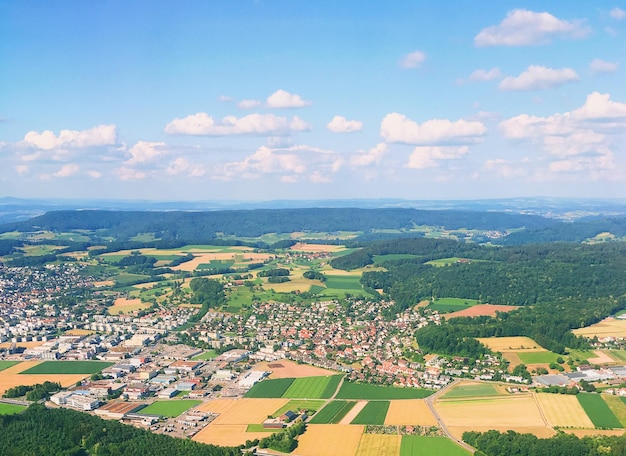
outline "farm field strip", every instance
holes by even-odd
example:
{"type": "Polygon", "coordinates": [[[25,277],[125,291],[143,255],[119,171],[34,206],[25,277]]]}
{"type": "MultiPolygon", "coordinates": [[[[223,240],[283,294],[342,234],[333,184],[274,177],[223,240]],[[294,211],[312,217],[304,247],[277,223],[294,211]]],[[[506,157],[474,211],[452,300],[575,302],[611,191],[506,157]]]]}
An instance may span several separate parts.
{"type": "Polygon", "coordinates": [[[348,382],[344,381],[336,397],[338,399],[382,400],[405,399],[419,399],[427,397],[434,393],[433,391],[422,389],[392,387],[348,382]]]}
{"type": "Polygon", "coordinates": [[[367,405],[368,401],[357,401],[355,405],[349,410],[341,420],[336,423],[338,424],[351,424],[356,417],[363,409],[367,405]]]}
{"type": "Polygon", "coordinates": [[[310,400],[303,400],[297,399],[295,400],[291,400],[286,404],[272,414],[273,417],[277,417],[290,410],[294,412],[298,410],[308,410],[311,416],[311,411],[315,412],[319,410],[324,404],[324,400],[318,400],[314,399],[310,400]]]}
{"type": "Polygon", "coordinates": [[[102,370],[114,364],[113,362],[91,361],[45,361],[24,371],[20,372],[20,374],[30,375],[33,374],[93,374],[102,370]]]}
{"type": "Polygon", "coordinates": [[[611,429],[618,428],[623,428],[623,426],[616,416],[612,412],[608,405],[603,399],[601,395],[593,393],[579,393],[576,397],[590,419],[597,428],[611,429]]]}
{"type": "Polygon", "coordinates": [[[313,416],[310,422],[312,424],[338,424],[355,405],[357,403],[352,401],[335,400],[330,402],[313,416]]]}
{"type": "Polygon", "coordinates": [[[319,456],[323,455],[352,456],[356,454],[364,430],[363,426],[350,425],[310,424],[307,428],[306,432],[299,438],[299,444],[296,451],[299,456],[319,456]]]}
{"type": "Polygon", "coordinates": [[[439,398],[444,400],[449,399],[453,399],[470,398],[490,396],[499,396],[504,394],[497,389],[495,385],[488,383],[468,383],[464,382],[445,392],[446,393],[439,398]]]}
{"type": "Polygon", "coordinates": [[[402,437],[399,456],[430,456],[434,455],[455,456],[469,456],[472,454],[451,440],[445,437],[440,437],[418,436],[406,435],[402,437]]]}
{"type": "Polygon", "coordinates": [[[391,400],[390,404],[384,424],[387,425],[410,425],[433,426],[439,425],[424,400],[420,399],[413,400],[391,400]]]}
{"type": "Polygon", "coordinates": [[[626,337],[626,320],[617,319],[612,317],[608,317],[603,320],[593,325],[587,327],[576,329],[572,331],[575,335],[591,338],[595,336],[600,337],[606,337],[610,336],[617,337],[626,337]]]}
{"type": "Polygon", "coordinates": [[[522,362],[522,363],[527,364],[543,364],[556,363],[556,360],[561,356],[557,354],[549,351],[538,351],[534,352],[528,351],[518,352],[517,354],[522,362]]]}
{"type": "Polygon", "coordinates": [[[624,397],[615,396],[606,394],[607,395],[602,395],[602,397],[618,420],[619,420],[623,427],[626,427],[626,407],[624,401],[624,397]]]}
{"type": "Polygon", "coordinates": [[[202,411],[216,413],[220,415],[208,427],[219,424],[228,425],[245,425],[257,423],[261,423],[269,416],[289,402],[285,399],[262,399],[254,398],[232,399],[220,399],[222,398],[208,401],[198,406],[198,409],[202,411]]]}
{"type": "Polygon", "coordinates": [[[249,398],[281,398],[295,380],[294,378],[281,378],[279,379],[268,379],[257,383],[246,393],[244,397],[249,398]]]}
{"type": "Polygon", "coordinates": [[[367,403],[354,419],[352,420],[351,424],[376,425],[383,425],[390,405],[389,401],[372,401],[367,403]]]}
{"type": "Polygon", "coordinates": [[[336,376],[322,377],[307,377],[295,379],[281,397],[288,398],[310,398],[314,399],[321,398],[328,398],[333,394],[337,387],[342,376],[337,374],[336,376]]]}
{"type": "Polygon", "coordinates": [[[192,438],[194,441],[221,446],[237,446],[243,444],[248,440],[261,439],[269,436],[268,432],[247,432],[247,424],[219,424],[211,423],[192,438]]]}
{"type": "Polygon", "coordinates": [[[356,454],[356,456],[396,456],[400,453],[401,443],[401,436],[397,435],[367,434],[362,434],[356,454]]]}
{"type": "Polygon", "coordinates": [[[4,415],[15,414],[20,412],[26,409],[26,407],[21,405],[12,404],[6,403],[0,403],[0,415],[4,415]]]}
{"type": "Polygon", "coordinates": [[[547,351],[531,338],[522,336],[516,336],[514,337],[500,337],[478,338],[476,339],[490,349],[494,351],[504,352],[509,351],[513,351],[517,352],[522,351],[531,351],[535,352],[540,351],[547,351]]]}
{"type": "Polygon", "coordinates": [[[12,361],[0,360],[0,371],[3,371],[11,367],[20,363],[20,361],[12,361]]]}
{"type": "Polygon", "coordinates": [[[587,415],[575,396],[569,395],[542,393],[536,393],[535,396],[548,422],[551,426],[566,427],[593,428],[594,425],[587,415]]]}
{"type": "Polygon", "coordinates": [[[202,401],[196,400],[175,399],[173,400],[156,401],[151,404],[140,411],[140,413],[150,415],[150,414],[166,416],[167,417],[175,417],[180,415],[189,409],[202,403],[202,401]]]}

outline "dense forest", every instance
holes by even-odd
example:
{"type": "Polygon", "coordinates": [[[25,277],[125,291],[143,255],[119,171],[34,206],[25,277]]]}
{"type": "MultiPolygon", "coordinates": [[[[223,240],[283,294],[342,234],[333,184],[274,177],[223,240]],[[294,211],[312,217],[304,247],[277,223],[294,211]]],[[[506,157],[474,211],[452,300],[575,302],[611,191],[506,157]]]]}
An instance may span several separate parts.
{"type": "Polygon", "coordinates": [[[141,233],[154,233],[156,238],[166,240],[180,240],[193,241],[214,239],[218,233],[242,237],[257,237],[267,233],[287,233],[303,231],[323,232],[350,231],[368,232],[379,229],[411,229],[417,226],[435,226],[449,229],[506,230],[516,228],[540,228],[552,225],[556,221],[538,216],[502,213],[452,210],[447,211],[407,209],[312,208],[308,209],[270,209],[197,212],[83,211],[53,211],[26,221],[0,225],[0,232],[18,231],[27,232],[46,230],[59,232],[79,229],[97,231],[103,236],[112,235],[119,240],[128,240],[141,233]]]}
{"type": "Polygon", "coordinates": [[[239,448],[223,448],[157,434],[113,421],[106,421],[88,414],[65,409],[47,409],[39,404],[33,404],[22,413],[11,415],[0,415],[0,453],[4,456],[84,456],[88,455],[107,456],[131,455],[136,456],[222,456],[242,456],[239,448]]]}
{"type": "Polygon", "coordinates": [[[619,456],[626,455],[626,439],[622,436],[599,436],[579,438],[574,435],[561,432],[550,438],[541,439],[531,434],[522,434],[512,431],[501,433],[495,430],[491,430],[483,433],[475,432],[464,432],[463,440],[477,449],[476,456],[509,456],[513,455],[520,456],[588,456],[611,455],[619,456]]]}

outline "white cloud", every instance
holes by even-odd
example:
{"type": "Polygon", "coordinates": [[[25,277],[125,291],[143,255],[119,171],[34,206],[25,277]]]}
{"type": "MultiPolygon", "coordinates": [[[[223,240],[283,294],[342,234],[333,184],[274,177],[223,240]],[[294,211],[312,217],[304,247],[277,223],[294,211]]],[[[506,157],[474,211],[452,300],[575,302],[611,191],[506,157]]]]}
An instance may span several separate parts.
{"type": "Polygon", "coordinates": [[[355,155],[350,158],[350,165],[354,167],[362,167],[380,164],[382,158],[388,151],[388,146],[384,143],[380,143],[367,152],[361,151],[355,155]]]}
{"type": "Polygon", "coordinates": [[[206,171],[203,165],[190,163],[186,158],[180,157],[170,163],[165,172],[170,175],[175,175],[184,174],[191,177],[200,177],[204,175],[206,171]]]}
{"type": "Polygon", "coordinates": [[[296,116],[290,120],[285,117],[276,116],[272,114],[252,114],[239,118],[232,116],[225,117],[220,121],[215,121],[212,116],[202,112],[182,118],[176,118],[166,126],[164,131],[169,134],[203,135],[210,136],[251,135],[283,135],[293,131],[305,131],[311,129],[311,125],[296,116]]]}
{"type": "Polygon", "coordinates": [[[419,124],[398,113],[390,113],[385,116],[381,123],[380,135],[388,142],[393,142],[420,145],[442,145],[465,144],[482,141],[487,129],[482,122],[462,120],[452,121],[445,119],[435,119],[419,124]]]}
{"type": "Polygon", "coordinates": [[[450,146],[446,147],[440,147],[420,146],[415,148],[409,157],[408,163],[406,165],[407,168],[418,169],[431,168],[439,166],[439,162],[443,160],[449,160],[458,159],[465,155],[470,149],[466,146],[460,146],[454,147],[450,146]]]}
{"type": "Polygon", "coordinates": [[[623,10],[618,7],[616,7],[611,10],[610,15],[613,19],[620,20],[625,19],[626,17],[626,11],[623,10]]]}
{"type": "Polygon", "coordinates": [[[560,37],[569,38],[579,38],[587,36],[590,32],[590,28],[584,25],[583,21],[578,20],[570,21],[559,19],[547,12],[535,12],[523,9],[516,9],[509,12],[500,24],[484,28],[474,37],[475,46],[518,46],[547,44],[554,38],[560,37]]]}
{"type": "Polygon", "coordinates": [[[235,100],[232,97],[224,95],[219,95],[217,99],[221,102],[231,102],[235,100]]]}
{"type": "Polygon", "coordinates": [[[519,91],[542,90],[558,87],[571,82],[576,82],[580,79],[574,70],[569,68],[557,69],[553,69],[542,66],[532,65],[517,77],[507,77],[503,79],[499,85],[499,89],[510,91],[519,91]]]}
{"type": "Polygon", "coordinates": [[[267,98],[266,102],[266,106],[270,108],[297,108],[309,106],[312,104],[310,101],[303,100],[298,94],[292,94],[284,90],[279,89],[267,98]]]}
{"type": "Polygon", "coordinates": [[[329,175],[339,169],[341,165],[341,160],[335,152],[328,150],[302,145],[298,145],[285,148],[273,148],[266,146],[262,146],[253,153],[242,160],[227,163],[215,173],[214,178],[228,181],[236,179],[258,179],[269,176],[284,182],[294,182],[307,179],[317,172],[320,176],[329,175]]]}
{"type": "Polygon", "coordinates": [[[469,77],[469,81],[490,81],[501,77],[501,72],[499,68],[495,67],[488,70],[482,69],[478,69],[472,72],[469,77]]]}
{"type": "Polygon", "coordinates": [[[597,75],[601,74],[605,74],[614,73],[619,69],[619,63],[608,62],[601,59],[595,59],[590,63],[589,67],[592,72],[597,75]]]}
{"type": "Polygon", "coordinates": [[[53,174],[54,177],[59,177],[63,178],[65,177],[69,177],[75,174],[79,171],[79,166],[76,164],[64,164],[58,171],[54,173],[53,174]]]}
{"type": "Polygon", "coordinates": [[[261,101],[257,100],[249,99],[245,99],[247,100],[241,100],[238,104],[237,106],[242,109],[251,109],[259,106],[262,104],[261,101]]]}
{"type": "Polygon", "coordinates": [[[73,130],[62,130],[57,137],[51,130],[46,130],[41,133],[31,131],[26,134],[22,144],[44,150],[50,150],[60,148],[80,148],[111,145],[115,145],[117,138],[116,128],[115,125],[101,125],[90,129],[81,131],[73,130]]]}
{"type": "Polygon", "coordinates": [[[116,174],[118,175],[119,179],[124,181],[131,180],[139,180],[143,179],[147,177],[147,173],[132,168],[126,167],[121,167],[116,170],[116,174]]]}
{"type": "Polygon", "coordinates": [[[87,171],[87,175],[88,175],[93,178],[97,179],[102,177],[102,173],[96,170],[89,170],[91,171],[87,171]]]}
{"type": "Polygon", "coordinates": [[[150,162],[166,153],[165,148],[166,144],[163,142],[152,142],[140,141],[127,151],[131,156],[131,158],[123,163],[126,165],[133,166],[137,164],[150,162]]]}
{"type": "Polygon", "coordinates": [[[401,59],[399,63],[399,67],[406,69],[416,68],[420,66],[426,59],[425,53],[419,51],[415,51],[408,54],[401,59]]]}
{"type": "Polygon", "coordinates": [[[25,174],[29,171],[29,167],[26,165],[17,165],[15,168],[16,172],[20,175],[24,175],[25,174]]]}
{"type": "Polygon", "coordinates": [[[621,144],[626,125],[626,103],[612,101],[609,95],[595,92],[588,95],[584,105],[570,112],[558,113],[545,117],[534,116],[523,114],[503,121],[498,125],[505,137],[533,145],[538,145],[552,157],[557,157],[549,166],[550,172],[577,172],[585,170],[597,172],[604,172],[614,168],[613,157],[615,144],[621,144]]]}
{"type": "Polygon", "coordinates": [[[516,164],[510,161],[502,159],[492,159],[486,161],[482,169],[494,174],[499,177],[504,178],[511,178],[520,177],[526,175],[525,169],[518,164],[516,164]]]}
{"type": "Polygon", "coordinates": [[[352,132],[361,131],[363,126],[363,122],[355,120],[348,120],[342,116],[336,115],[327,125],[327,129],[335,133],[347,133],[352,132]]]}

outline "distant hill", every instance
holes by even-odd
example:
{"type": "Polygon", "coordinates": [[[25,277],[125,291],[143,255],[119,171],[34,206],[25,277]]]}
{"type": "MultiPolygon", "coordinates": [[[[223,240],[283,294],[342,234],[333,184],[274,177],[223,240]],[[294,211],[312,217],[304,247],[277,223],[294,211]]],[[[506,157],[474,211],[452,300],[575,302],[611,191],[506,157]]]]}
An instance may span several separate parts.
{"type": "Polygon", "coordinates": [[[142,233],[155,233],[156,237],[166,240],[184,240],[211,239],[220,234],[242,237],[257,237],[267,233],[287,233],[303,231],[324,232],[352,231],[369,232],[382,229],[408,230],[418,226],[442,227],[448,230],[464,229],[501,231],[521,228],[537,230],[555,225],[556,221],[539,216],[493,212],[483,212],[463,210],[423,210],[404,208],[365,209],[357,208],[306,208],[302,209],[266,209],[199,212],[181,211],[159,212],[137,211],[68,210],[52,211],[25,221],[0,225],[0,232],[18,231],[29,232],[43,230],[58,232],[74,230],[98,230],[101,235],[113,235],[119,240],[125,240],[142,233]]]}

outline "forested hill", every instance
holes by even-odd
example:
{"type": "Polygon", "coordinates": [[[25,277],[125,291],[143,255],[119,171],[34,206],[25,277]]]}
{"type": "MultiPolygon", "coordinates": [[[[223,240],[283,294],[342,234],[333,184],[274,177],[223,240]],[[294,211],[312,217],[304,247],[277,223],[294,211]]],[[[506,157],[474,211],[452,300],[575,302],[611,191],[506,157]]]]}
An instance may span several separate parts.
{"type": "Polygon", "coordinates": [[[424,210],[401,208],[366,209],[354,208],[307,208],[303,209],[270,209],[197,212],[91,211],[53,211],[26,221],[1,225],[0,232],[19,231],[24,232],[42,230],[54,231],[83,230],[103,230],[103,234],[112,234],[119,240],[129,239],[140,233],[155,233],[155,237],[165,240],[204,240],[214,238],[218,233],[243,237],[257,237],[267,233],[286,233],[302,231],[324,232],[347,231],[369,232],[379,229],[410,229],[421,225],[441,227],[450,230],[463,228],[478,230],[508,230],[517,228],[534,229],[547,228],[556,222],[540,216],[491,212],[448,210],[424,210]]]}

